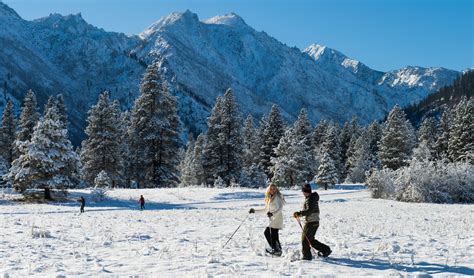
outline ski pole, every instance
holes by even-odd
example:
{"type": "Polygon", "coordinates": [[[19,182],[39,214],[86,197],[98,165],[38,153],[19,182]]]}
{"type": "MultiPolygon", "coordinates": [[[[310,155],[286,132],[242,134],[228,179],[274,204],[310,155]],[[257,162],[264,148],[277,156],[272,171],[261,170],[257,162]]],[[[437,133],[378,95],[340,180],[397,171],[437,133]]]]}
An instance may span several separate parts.
{"type": "Polygon", "coordinates": [[[306,234],[307,233],[304,233],[304,230],[300,220],[299,217],[295,217],[295,218],[297,221],[302,231],[305,236],[306,239],[311,249],[312,248],[316,253],[317,255],[318,251],[317,249],[316,251],[316,248],[312,246],[311,242],[306,234]]]}
{"type": "MultiPolygon", "coordinates": [[[[272,233],[272,227],[271,229],[270,224],[272,223],[269,223],[268,228],[270,236],[270,243],[272,250],[272,254],[271,254],[273,258],[274,253],[273,255],[274,248],[272,233]]],[[[268,216],[268,217],[270,221],[271,222],[271,216],[268,216]]]]}
{"type": "Polygon", "coordinates": [[[227,244],[233,237],[239,229],[244,222],[246,221],[250,214],[247,214],[247,215],[242,221],[237,228],[229,238],[226,243],[222,246],[222,250],[227,244]]]}

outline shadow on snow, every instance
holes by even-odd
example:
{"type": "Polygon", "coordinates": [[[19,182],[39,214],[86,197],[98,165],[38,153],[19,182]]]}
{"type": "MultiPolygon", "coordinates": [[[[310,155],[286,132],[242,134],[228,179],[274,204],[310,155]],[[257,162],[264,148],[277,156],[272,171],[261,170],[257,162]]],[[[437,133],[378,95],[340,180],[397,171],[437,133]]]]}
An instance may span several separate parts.
{"type": "Polygon", "coordinates": [[[330,258],[324,261],[331,264],[349,267],[371,269],[382,270],[386,270],[393,269],[398,271],[409,272],[423,272],[429,274],[450,273],[455,274],[474,275],[474,269],[468,267],[462,266],[451,266],[433,263],[421,262],[411,265],[391,263],[387,261],[379,260],[368,261],[349,259],[351,258],[336,258],[332,259],[330,258]]]}

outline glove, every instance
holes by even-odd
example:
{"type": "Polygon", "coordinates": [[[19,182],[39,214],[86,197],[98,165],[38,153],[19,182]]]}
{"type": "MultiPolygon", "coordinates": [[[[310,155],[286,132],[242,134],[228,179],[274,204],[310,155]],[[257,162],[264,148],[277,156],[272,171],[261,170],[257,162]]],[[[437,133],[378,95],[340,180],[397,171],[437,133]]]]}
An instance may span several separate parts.
{"type": "Polygon", "coordinates": [[[251,208],[250,207],[249,214],[255,213],[255,209],[251,208]]]}
{"type": "Polygon", "coordinates": [[[298,218],[302,215],[301,214],[300,212],[294,212],[293,216],[295,217],[293,218],[298,218]]]}
{"type": "Polygon", "coordinates": [[[273,215],[273,213],[269,212],[267,212],[267,216],[270,217],[274,216],[273,215]]]}

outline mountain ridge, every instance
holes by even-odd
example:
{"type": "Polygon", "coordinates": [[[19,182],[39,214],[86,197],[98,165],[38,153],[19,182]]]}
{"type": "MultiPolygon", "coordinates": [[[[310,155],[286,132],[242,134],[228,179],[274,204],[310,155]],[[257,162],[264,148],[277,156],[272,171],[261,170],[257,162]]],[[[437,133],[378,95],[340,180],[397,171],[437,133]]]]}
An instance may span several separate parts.
{"type": "Polygon", "coordinates": [[[178,97],[179,107],[184,133],[191,132],[195,134],[206,129],[206,120],[217,96],[223,94],[227,88],[232,87],[243,112],[259,117],[268,112],[272,104],[278,104],[287,120],[294,120],[301,108],[306,108],[313,123],[325,118],[341,122],[356,116],[364,123],[383,118],[396,102],[404,106],[420,101],[443,86],[448,85],[461,74],[452,70],[432,68],[410,67],[388,72],[375,71],[361,63],[325,46],[312,45],[303,51],[289,47],[262,31],[258,32],[246,24],[241,17],[233,13],[200,21],[198,15],[189,11],[170,14],[153,23],[140,34],[128,36],[122,33],[107,32],[86,22],[80,14],[63,16],[55,14],[32,21],[25,21],[6,5],[0,3],[0,16],[8,17],[0,27],[14,26],[9,30],[0,31],[0,41],[7,46],[0,54],[0,79],[5,85],[0,90],[4,97],[0,104],[2,110],[7,98],[12,98],[18,106],[27,89],[32,88],[39,94],[39,102],[44,104],[46,96],[63,92],[69,111],[76,145],[82,138],[87,111],[100,92],[107,88],[124,109],[129,109],[139,93],[139,84],[146,65],[158,62],[174,94],[178,97]]]}

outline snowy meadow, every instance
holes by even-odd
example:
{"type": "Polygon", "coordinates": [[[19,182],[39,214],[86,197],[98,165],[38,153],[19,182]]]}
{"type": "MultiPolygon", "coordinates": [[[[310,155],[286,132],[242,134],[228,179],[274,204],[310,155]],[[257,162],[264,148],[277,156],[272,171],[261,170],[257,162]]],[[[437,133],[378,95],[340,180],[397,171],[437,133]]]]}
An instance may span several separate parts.
{"type": "Polygon", "coordinates": [[[216,188],[119,189],[108,191],[106,201],[93,203],[89,190],[72,190],[70,194],[71,202],[62,203],[30,204],[11,201],[16,195],[4,194],[0,206],[0,271],[1,277],[65,277],[72,276],[95,277],[168,277],[175,276],[212,277],[245,276],[264,277],[287,276],[295,277],[368,276],[451,276],[474,275],[474,240],[473,229],[474,207],[470,205],[423,204],[398,202],[390,200],[372,199],[368,190],[359,185],[344,185],[326,191],[318,189],[320,195],[321,223],[315,238],[331,246],[333,252],[329,259],[315,259],[309,262],[299,260],[301,231],[291,213],[300,209],[304,198],[299,190],[283,190],[287,204],[284,208],[285,228],[279,233],[284,253],[281,257],[273,257],[264,251],[266,242],[262,233],[269,222],[264,215],[248,215],[249,208],[263,207],[264,190],[237,188],[220,189],[216,188]],[[79,214],[78,196],[85,196],[87,202],[84,214],[79,214]],[[138,198],[143,194],[147,202],[145,211],[139,211],[138,198]],[[241,222],[242,226],[226,246],[222,247],[241,222]]]}

